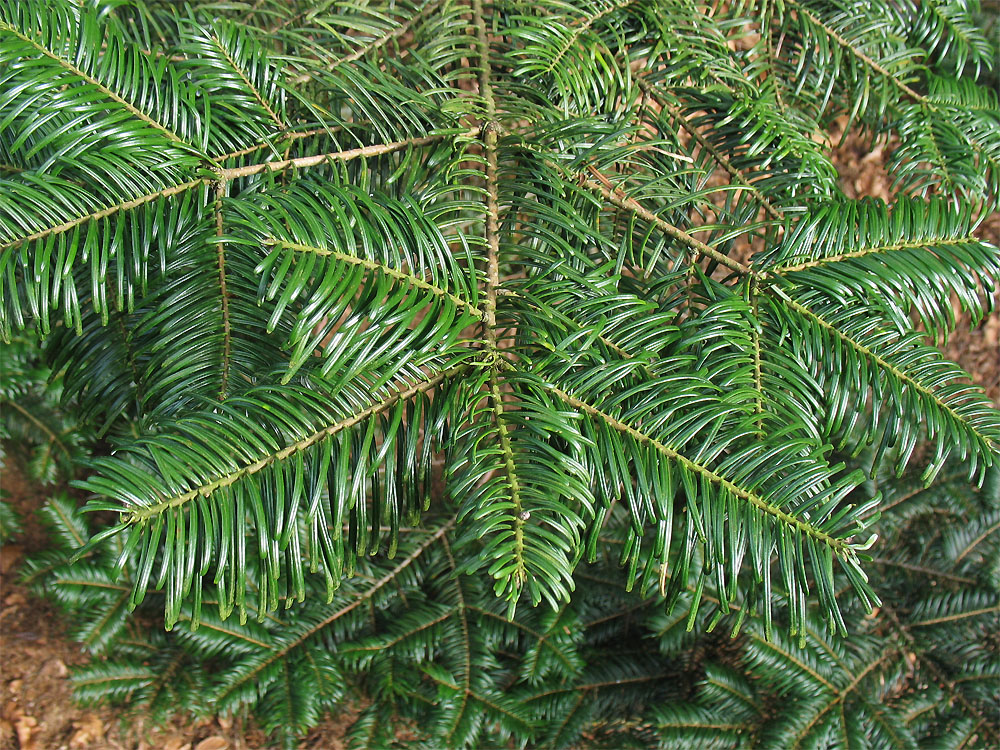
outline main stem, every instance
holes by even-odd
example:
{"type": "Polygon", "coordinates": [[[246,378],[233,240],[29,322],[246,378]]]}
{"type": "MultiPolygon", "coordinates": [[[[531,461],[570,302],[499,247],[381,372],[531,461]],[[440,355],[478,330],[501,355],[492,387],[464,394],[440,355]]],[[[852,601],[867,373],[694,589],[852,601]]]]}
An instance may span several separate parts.
{"type": "Polygon", "coordinates": [[[489,395],[492,403],[513,505],[514,536],[518,567],[515,577],[522,581],[526,576],[523,561],[523,527],[525,522],[520,495],[520,484],[517,476],[510,436],[504,416],[503,398],[497,373],[497,363],[500,358],[497,335],[496,311],[498,291],[500,287],[499,266],[499,200],[497,171],[498,163],[498,126],[496,104],[492,87],[488,36],[483,9],[482,0],[471,0],[476,30],[476,44],[480,63],[479,78],[479,92],[485,104],[486,121],[482,128],[485,156],[486,203],[485,236],[487,253],[484,340],[490,358],[489,395]]]}

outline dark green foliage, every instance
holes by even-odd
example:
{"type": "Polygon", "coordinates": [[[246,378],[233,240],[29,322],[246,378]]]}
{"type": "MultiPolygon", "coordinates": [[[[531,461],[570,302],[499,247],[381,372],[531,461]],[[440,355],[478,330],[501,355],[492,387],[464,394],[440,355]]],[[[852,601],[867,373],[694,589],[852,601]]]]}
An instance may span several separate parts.
{"type": "Polygon", "coordinates": [[[872,616],[855,618],[857,632],[845,639],[830,635],[820,623],[807,623],[798,643],[778,633],[769,641],[755,622],[746,626],[740,666],[708,665],[695,702],[669,705],[656,711],[663,747],[779,747],[786,748],[867,747],[990,747],[1000,739],[996,718],[1000,713],[1000,648],[995,627],[1000,610],[996,569],[1000,559],[1000,473],[993,471],[982,492],[971,491],[967,484],[944,475],[928,488],[910,479],[886,483],[880,554],[874,562],[878,570],[877,589],[886,603],[872,616]]]}
{"type": "MultiPolygon", "coordinates": [[[[182,706],[193,712],[231,711],[250,705],[267,729],[280,732],[293,748],[297,737],[348,698],[364,694],[372,700],[352,731],[357,746],[381,746],[374,738],[402,717],[417,718],[431,747],[502,746],[509,736],[521,741],[536,735],[561,746],[573,742],[594,718],[639,709],[650,695],[672,694],[662,679],[671,663],[647,650],[602,653],[624,636],[640,637],[648,602],[620,590],[608,565],[588,566],[586,574],[603,580],[585,585],[571,603],[558,609],[525,608],[510,622],[490,586],[478,577],[456,576],[456,562],[446,536],[455,519],[431,520],[425,529],[404,529],[395,559],[360,560],[354,577],[345,581],[328,601],[317,591],[303,603],[271,615],[258,601],[256,576],[251,575],[246,607],[253,617],[244,624],[221,620],[212,610],[203,610],[198,622],[167,633],[143,626],[160,605],[143,605],[135,615],[125,617],[131,586],[110,576],[116,551],[113,543],[75,563],[66,562],[78,535],[87,531],[80,514],[63,498],[54,498],[43,512],[57,539],[57,549],[33,561],[27,577],[74,614],[76,636],[100,658],[73,673],[79,699],[123,701],[155,716],[182,706]],[[567,710],[564,726],[545,726],[544,718],[567,710]]],[[[180,619],[191,620],[195,611],[184,607],[180,619]]]]}
{"type": "Polygon", "coordinates": [[[0,543],[6,542],[10,538],[21,532],[21,519],[15,510],[8,503],[1,501],[5,494],[0,492],[0,543]]]}
{"type": "Polygon", "coordinates": [[[685,589],[672,610],[661,597],[625,593],[618,582],[617,553],[630,534],[628,524],[612,521],[596,544],[597,561],[580,569],[572,601],[557,608],[519,608],[511,621],[483,577],[460,575],[448,536],[455,519],[430,518],[423,528],[404,528],[395,559],[366,558],[327,602],[320,590],[275,614],[259,604],[256,573],[248,579],[248,622],[223,621],[210,609],[181,609],[181,625],[166,634],[153,625],[161,604],[147,602],[126,618],[131,583],[113,578],[114,543],[74,564],[66,561],[88,531],[79,511],[66,498],[53,498],[42,513],[54,532],[55,550],[32,560],[27,578],[73,614],[75,636],[98,657],[72,674],[77,697],[84,701],[112,701],[157,717],[182,708],[199,715],[248,709],[289,747],[326,714],[363,695],[367,705],[349,732],[351,747],[386,747],[404,724],[417,747],[506,747],[509,740],[535,747],[578,747],[583,734],[593,747],[831,747],[987,747],[999,737],[1000,654],[994,625],[1000,610],[1000,472],[993,471],[978,492],[949,465],[928,488],[911,476],[879,481],[885,499],[874,587],[885,603],[868,617],[838,580],[852,632],[845,638],[827,628],[811,606],[798,637],[787,637],[780,628],[767,637],[762,620],[748,617],[735,641],[727,633],[743,617],[732,612],[718,634],[703,634],[721,615],[717,590],[710,580],[701,590],[685,589]],[[697,614],[690,613],[693,595],[704,600],[697,614]]]}
{"type": "Polygon", "coordinates": [[[5,459],[4,451],[12,451],[24,467],[28,478],[37,482],[50,483],[72,476],[74,463],[86,457],[89,444],[92,440],[88,430],[82,429],[69,411],[62,406],[67,400],[63,386],[65,380],[45,363],[35,343],[26,338],[17,338],[5,346],[0,360],[0,463],[5,459]]]}
{"type": "MultiPolygon", "coordinates": [[[[700,576],[712,576],[726,605],[761,606],[770,623],[773,557],[790,594],[792,630],[814,590],[829,621],[846,630],[832,591],[835,569],[844,569],[863,602],[876,603],[857,556],[867,546],[866,505],[842,502],[862,477],[830,459],[829,445],[853,433],[908,462],[922,430],[935,442],[928,477],[956,450],[978,474],[993,462],[1000,419],[990,404],[912,330],[912,316],[940,337],[952,327],[951,294],[977,322],[990,310],[1000,267],[997,251],[974,236],[977,211],[993,204],[994,101],[971,81],[921,74],[914,51],[883,31],[906,28],[916,10],[798,3],[713,16],[685,3],[632,3],[588,9],[427,5],[396,27],[366,10],[341,37],[335,17],[264,3],[249,18],[272,36],[206,8],[175,15],[152,4],[103,9],[16,2],[3,9],[4,96],[10,114],[0,125],[11,175],[3,182],[2,329],[36,326],[73,407],[115,450],[91,464],[92,509],[114,511],[136,568],[130,607],[153,585],[165,589],[167,627],[206,596],[245,618],[245,569],[259,565],[262,604],[272,610],[282,594],[305,598],[307,566],[333,591],[362,555],[399,546],[397,529],[427,509],[433,460],[443,459],[447,493],[458,502],[456,541],[462,571],[487,573],[512,613],[520,599],[559,606],[612,505],[628,510],[632,531],[621,561],[648,586],[660,565],[679,568],[669,597],[700,576]],[[839,198],[831,164],[813,138],[822,121],[846,109],[875,132],[895,127],[912,154],[898,152],[899,180],[915,194],[892,205],[839,198]],[[918,109],[920,122],[951,131],[935,162],[899,122],[918,109]],[[758,24],[762,36],[748,51],[731,52],[737,22],[758,24]],[[750,241],[764,245],[747,265],[736,251],[750,241]],[[310,529],[305,547],[290,530],[303,521],[310,529]],[[729,185],[707,182],[721,168],[729,185]]],[[[957,65],[984,64],[979,41],[957,52],[957,65]]]]}
{"type": "MultiPolygon", "coordinates": [[[[880,559],[911,560],[893,536],[909,517],[879,520],[882,471],[936,481],[948,465],[980,485],[998,458],[1000,412],[934,347],[955,328],[954,299],[975,326],[995,310],[1000,252],[977,234],[984,214],[1000,205],[1000,112],[990,84],[995,48],[977,25],[978,4],[961,0],[883,3],[807,0],[700,5],[682,0],[331,3],[279,0],[226,3],[0,0],[0,331],[13,354],[29,329],[42,343],[0,381],[9,433],[48,424],[24,406],[36,396],[70,420],[43,431],[42,450],[52,455],[77,421],[94,444],[78,483],[96,516],[84,529],[67,498],[47,510],[67,546],[37,561],[33,580],[57,579],[84,641],[104,658],[79,677],[82,697],[129,696],[158,714],[187,699],[198,712],[255,705],[264,724],[294,739],[357,685],[374,699],[351,735],[360,745],[385,743],[393,715],[420,716],[431,746],[575,742],[648,744],[658,731],[642,707],[661,699],[667,669],[700,670],[680,629],[746,629],[739,652],[690,712],[703,718],[724,682],[749,699],[741,714],[763,737],[795,730],[772,723],[758,673],[784,640],[838,656],[852,675],[909,591],[884,586],[880,559]],[[826,138],[835,117],[888,150],[893,202],[844,197],[826,138]],[[170,635],[147,635],[162,611],[170,635]]],[[[963,589],[898,610],[900,626],[917,654],[922,625],[959,607],[989,609],[989,586],[963,589]]],[[[963,732],[963,719],[873,729],[863,705],[850,734],[963,732]]],[[[962,508],[964,528],[990,529],[991,510],[962,508]]],[[[824,685],[836,696],[854,680],[832,670],[824,685]]],[[[782,700],[805,690],[786,670],[782,700]]]]}

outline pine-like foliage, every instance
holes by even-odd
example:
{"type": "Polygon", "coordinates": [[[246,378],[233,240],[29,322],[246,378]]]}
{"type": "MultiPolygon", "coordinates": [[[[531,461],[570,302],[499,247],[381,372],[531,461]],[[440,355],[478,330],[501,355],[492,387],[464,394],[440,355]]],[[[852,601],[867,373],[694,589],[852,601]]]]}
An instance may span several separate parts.
{"type": "MultiPolygon", "coordinates": [[[[462,576],[449,540],[454,519],[429,518],[424,528],[402,528],[397,556],[368,558],[327,602],[319,592],[279,613],[268,613],[258,594],[259,571],[252,571],[246,602],[251,618],[244,625],[203,608],[197,630],[179,626],[168,634],[154,626],[162,603],[148,601],[128,616],[132,582],[115,578],[115,542],[73,564],[68,561],[89,531],[73,501],[55,496],[42,513],[55,534],[53,550],[32,560],[27,579],[73,614],[74,636],[98,657],[72,673],[76,696],[85,702],[109,701],[154,718],[181,709],[200,715],[248,709],[289,748],[325,714],[361,697],[366,706],[347,735],[351,748],[376,748],[399,744],[436,748],[528,746],[541,748],[606,747],[668,748],[991,747],[1000,736],[1000,649],[994,624],[1000,612],[1000,472],[993,471],[982,491],[970,487],[959,466],[949,465],[928,488],[913,475],[879,482],[886,502],[877,530],[882,536],[873,587],[885,604],[866,617],[840,576],[836,582],[853,630],[847,638],[829,630],[810,605],[797,638],[778,630],[768,637],[760,618],[747,618],[735,641],[726,633],[707,635],[722,602],[713,583],[685,589],[672,609],[662,597],[626,593],[619,584],[618,551],[631,535],[628,523],[610,523],[597,543],[597,562],[581,566],[573,599],[557,609],[520,607],[511,621],[483,578],[462,576]],[[705,602],[696,613],[690,607],[697,596],[705,602]],[[411,742],[396,734],[405,725],[411,742]]],[[[187,626],[198,614],[186,606],[179,617],[187,626]]]]}
{"type": "Polygon", "coordinates": [[[884,605],[871,616],[857,619],[856,632],[846,639],[832,637],[819,622],[808,622],[797,642],[780,634],[769,640],[755,623],[746,628],[741,657],[735,665],[708,665],[695,702],[673,704],[655,711],[662,747],[771,747],[794,748],[860,747],[925,748],[993,747],[1000,739],[1000,648],[995,627],[1000,609],[997,575],[1000,562],[1000,473],[994,472],[983,493],[972,492],[960,476],[950,472],[928,487],[910,480],[889,483],[880,531],[884,536],[882,555],[874,560],[884,605]]]}
{"type": "MultiPolygon", "coordinates": [[[[803,0],[709,5],[680,0],[331,3],[279,0],[219,4],[91,0],[0,0],[0,334],[39,336],[66,403],[109,447],[88,463],[89,509],[115,513],[86,549],[106,561],[123,613],[161,596],[167,625],[221,623],[239,633],[305,601],[267,642],[273,657],[248,655],[247,680],[214,697],[221,706],[256,693],[288,708],[293,665],[336,668],[298,646],[325,638],[328,616],[355,638],[354,617],[420,623],[443,615],[441,595],[509,616],[531,604],[566,612],[586,564],[599,564],[605,530],[620,530],[618,581],[692,611],[714,590],[719,616],[758,612],[764,635],[800,637],[817,620],[839,633],[880,601],[863,556],[874,542],[879,495],[834,455],[848,445],[871,450],[871,467],[919,465],[930,482],[952,455],[980,482],[998,456],[1000,413],[931,345],[954,327],[953,298],[975,324],[994,308],[1000,252],[975,234],[981,217],[1000,201],[1000,119],[995,92],[977,83],[992,67],[995,49],[976,26],[974,3],[803,0]],[[892,204],[844,197],[824,138],[831,119],[842,115],[855,130],[887,144],[896,197],[892,204]],[[428,592],[424,565],[469,588],[428,592]]],[[[466,615],[451,663],[416,670],[437,682],[446,740],[470,744],[506,710],[468,662],[480,633],[466,615]]],[[[414,674],[371,655],[370,674],[387,694],[426,688],[414,674]]],[[[338,695],[317,692],[300,714],[274,720],[301,729],[338,695]]],[[[430,646],[414,637],[412,662],[430,646]]]]}
{"type": "MultiPolygon", "coordinates": [[[[168,633],[149,625],[162,605],[146,603],[130,616],[131,582],[114,577],[116,546],[112,543],[74,563],[69,559],[88,532],[86,521],[68,498],[57,495],[42,511],[56,541],[52,550],[31,560],[26,580],[73,614],[75,637],[100,658],[73,672],[73,683],[79,700],[119,702],[153,717],[182,709],[195,713],[252,709],[265,728],[277,732],[289,747],[325,713],[363,694],[370,702],[350,731],[352,747],[381,747],[392,740],[400,719],[414,719],[422,741],[433,747],[503,747],[511,736],[520,744],[533,737],[560,746],[575,742],[595,718],[637,711],[652,697],[678,697],[663,679],[676,660],[656,655],[656,649],[621,650],[622,638],[641,637],[650,602],[623,591],[607,561],[588,567],[578,595],[559,609],[521,608],[512,622],[486,580],[457,575],[457,562],[448,537],[455,519],[429,518],[425,528],[404,528],[396,558],[363,558],[355,575],[326,602],[320,592],[280,613],[269,613],[258,592],[259,575],[251,572],[246,606],[253,617],[243,624],[219,618],[213,610],[202,610],[196,630],[181,626],[168,633]],[[563,724],[548,726],[546,716],[563,715],[563,724]]],[[[189,606],[179,616],[186,622],[197,615],[189,606]]]]}

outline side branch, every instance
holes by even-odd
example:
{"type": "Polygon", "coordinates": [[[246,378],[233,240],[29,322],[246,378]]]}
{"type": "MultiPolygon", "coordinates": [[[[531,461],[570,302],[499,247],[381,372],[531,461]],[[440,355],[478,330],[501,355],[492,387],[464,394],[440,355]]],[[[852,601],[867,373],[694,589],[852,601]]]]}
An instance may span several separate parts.
{"type": "Polygon", "coordinates": [[[984,531],[967,545],[955,559],[954,563],[957,565],[960,562],[985,539],[1000,528],[1000,521],[998,521],[984,531]]]}
{"type": "MultiPolygon", "coordinates": [[[[414,26],[440,7],[445,0],[433,0],[426,3],[405,22],[346,55],[327,64],[326,71],[332,71],[347,63],[352,62],[380,49],[392,40],[398,39],[408,33],[414,26]]],[[[302,84],[310,81],[314,78],[309,72],[290,79],[293,84],[302,84]]]]}
{"type": "Polygon", "coordinates": [[[223,332],[223,346],[221,370],[220,400],[225,400],[227,395],[231,349],[231,329],[227,283],[225,244],[222,240],[224,233],[224,222],[222,208],[223,199],[226,193],[226,180],[220,180],[216,185],[214,207],[217,244],[217,260],[220,291],[223,332]]]}
{"type": "Polygon", "coordinates": [[[219,178],[228,180],[251,176],[267,172],[277,172],[292,168],[302,169],[320,165],[333,161],[347,161],[359,158],[388,154],[409,147],[419,147],[442,140],[450,135],[459,135],[467,137],[474,137],[480,133],[479,127],[457,132],[443,133],[394,142],[299,158],[257,164],[234,168],[217,170],[219,178]]]}
{"type": "MultiPolygon", "coordinates": [[[[954,702],[959,703],[972,716],[982,716],[982,712],[969,701],[961,691],[956,688],[955,684],[932,659],[927,656],[923,649],[916,647],[915,639],[909,631],[908,626],[901,622],[896,613],[889,607],[883,604],[881,611],[887,615],[897,633],[916,655],[918,660],[936,677],[939,685],[948,692],[954,702]]],[[[990,725],[981,720],[980,723],[996,740],[1000,741],[1000,735],[990,725]]]]}
{"type": "Polygon", "coordinates": [[[699,147],[711,155],[715,162],[725,170],[733,179],[754,196],[768,215],[773,219],[780,220],[782,215],[767,199],[731,161],[708,140],[697,127],[688,120],[681,111],[670,103],[661,95],[641,76],[637,76],[636,81],[643,92],[650,96],[698,143],[699,147]]]}
{"type": "Polygon", "coordinates": [[[45,56],[55,62],[66,71],[92,85],[139,120],[159,131],[172,141],[188,148],[193,147],[171,130],[138,108],[68,60],[53,52],[46,47],[9,24],[0,23],[0,30],[9,32],[24,42],[32,46],[45,56]]]}
{"type": "Polygon", "coordinates": [[[596,23],[611,14],[634,4],[637,0],[618,0],[618,1],[591,15],[578,19],[571,26],[574,30],[561,46],[557,54],[543,72],[542,75],[546,75],[552,72],[559,64],[568,52],[584,33],[596,23]]]}
{"type": "Polygon", "coordinates": [[[612,204],[637,215],[655,226],[666,234],[681,242],[702,256],[709,258],[737,273],[762,279],[763,274],[729,257],[677,227],[667,222],[643,206],[636,200],[625,195],[593,167],[589,167],[590,172],[601,181],[599,183],[581,176],[581,183],[586,187],[599,193],[612,204]]]}
{"type": "Polygon", "coordinates": [[[264,243],[301,252],[306,252],[325,257],[331,257],[339,261],[358,266],[383,274],[404,283],[428,292],[440,298],[449,300],[458,307],[468,312],[481,320],[485,320],[486,313],[462,298],[426,281],[422,278],[412,273],[408,273],[379,262],[364,259],[351,255],[319,247],[290,242],[276,239],[269,239],[264,243]]]}
{"type": "Polygon", "coordinates": [[[942,246],[960,245],[973,242],[981,242],[974,234],[958,238],[949,238],[904,242],[887,245],[864,248],[832,256],[820,258],[793,265],[780,266],[770,269],[771,273],[777,275],[805,270],[833,263],[874,254],[898,251],[909,249],[932,248],[942,246]]]}
{"type": "MultiPolygon", "coordinates": [[[[919,105],[927,113],[938,113],[939,109],[929,97],[921,94],[900,80],[889,70],[854,46],[846,39],[826,24],[797,0],[787,0],[801,14],[822,31],[832,40],[863,64],[879,75],[889,80],[891,84],[919,105]]],[[[996,161],[987,150],[979,143],[963,128],[957,128],[965,142],[975,151],[978,156],[996,165],[996,161]]],[[[932,131],[928,126],[931,144],[940,157],[941,153],[932,131]]],[[[944,167],[943,157],[940,165],[944,167]]]]}
{"type": "Polygon", "coordinates": [[[246,73],[232,57],[219,38],[214,34],[209,34],[212,41],[223,56],[242,81],[245,86],[250,90],[257,101],[267,113],[274,123],[281,129],[286,129],[287,125],[248,78],[246,73]]]}
{"type": "Polygon", "coordinates": [[[279,133],[268,142],[260,143],[235,151],[213,157],[213,161],[217,163],[247,155],[273,146],[272,142],[293,141],[320,135],[336,133],[342,131],[340,127],[327,128],[323,127],[300,131],[286,130],[279,133]]]}
{"type": "Polygon", "coordinates": [[[833,693],[837,692],[836,686],[807,663],[800,655],[793,651],[782,647],[779,643],[754,633],[750,633],[749,637],[756,641],[760,644],[776,652],[821,684],[833,693]]]}
{"type": "Polygon", "coordinates": [[[166,189],[143,195],[136,198],[101,210],[93,213],[78,217],[41,231],[0,244],[0,251],[5,250],[25,242],[31,242],[69,231],[81,225],[91,221],[98,221],[120,212],[130,210],[159,199],[183,193],[211,182],[211,178],[203,178],[172,186],[166,189]]]}
{"type": "Polygon", "coordinates": [[[387,154],[409,147],[419,147],[445,139],[451,134],[474,138],[480,131],[479,127],[461,131],[437,134],[429,136],[294,159],[261,163],[230,169],[218,168],[210,175],[140,196],[93,213],[78,217],[29,235],[13,239],[0,245],[0,251],[16,246],[24,242],[30,242],[66,232],[90,221],[100,220],[120,212],[130,210],[161,198],[167,198],[213,182],[226,181],[268,172],[276,172],[291,168],[307,168],[335,161],[347,161],[359,158],[387,154]]]}
{"type": "MultiPolygon", "coordinates": [[[[70,451],[56,432],[26,409],[13,400],[3,398],[0,402],[10,406],[35,425],[48,436],[50,444],[56,445],[67,457],[71,456],[70,451]]],[[[59,512],[57,504],[50,505],[59,512]]],[[[83,539],[79,542],[83,545],[83,539]]]]}
{"type": "Polygon", "coordinates": [[[588,403],[576,398],[553,386],[547,386],[551,392],[569,405],[601,420],[610,427],[630,436],[641,444],[649,445],[667,458],[675,461],[691,471],[726,489],[734,495],[756,507],[788,526],[792,527],[834,550],[837,554],[843,554],[848,548],[848,543],[844,540],[838,539],[816,528],[800,518],[792,515],[775,505],[769,503],[755,493],[741,488],[710,469],[687,458],[654,438],[602,411],[588,403]]]}
{"type": "Polygon", "coordinates": [[[366,602],[393,580],[405,569],[415,562],[428,548],[443,537],[454,525],[456,519],[452,518],[421,542],[418,547],[381,578],[376,581],[350,603],[334,612],[272,653],[268,658],[258,665],[241,680],[228,688],[219,699],[224,698],[239,685],[243,684],[258,674],[275,661],[283,657],[310,637],[366,602]]]}
{"type": "Polygon", "coordinates": [[[882,653],[880,657],[870,663],[853,678],[851,682],[842,689],[834,694],[822,709],[814,715],[807,725],[799,730],[796,734],[796,741],[792,748],[799,748],[803,739],[817,722],[828,712],[843,701],[853,691],[867,675],[896,653],[895,649],[890,649],[882,653]]]}
{"type": "Polygon", "coordinates": [[[779,292],[778,297],[788,308],[813,321],[822,328],[832,333],[846,344],[875,363],[914,390],[932,399],[937,406],[947,413],[957,422],[965,426],[984,444],[995,450],[1000,450],[1000,446],[991,437],[984,435],[931,390],[903,371],[893,365],[864,344],[855,340],[821,317],[806,306],[793,300],[779,290],[777,286],[772,284],[771,288],[779,292]]]}
{"type": "Polygon", "coordinates": [[[400,38],[409,32],[411,28],[437,9],[445,0],[435,0],[426,3],[404,23],[351,53],[337,60],[330,67],[330,71],[342,65],[354,61],[372,52],[376,51],[392,40],[400,38]]]}
{"type": "Polygon", "coordinates": [[[888,70],[875,60],[853,46],[850,41],[846,39],[831,28],[813,13],[796,0],[786,0],[813,24],[821,29],[831,39],[870,69],[889,80],[893,85],[912,99],[935,111],[937,110],[928,99],[901,81],[888,70]]]}
{"type": "Polygon", "coordinates": [[[472,8],[476,31],[476,43],[480,66],[479,75],[479,92],[485,102],[487,120],[483,128],[484,143],[486,199],[485,234],[487,257],[486,291],[484,303],[484,342],[493,363],[489,379],[489,397],[492,402],[495,422],[499,436],[514,514],[514,529],[517,564],[516,579],[522,583],[526,575],[523,556],[523,528],[525,521],[520,498],[520,488],[509,433],[504,415],[503,399],[496,373],[496,367],[500,359],[496,328],[497,295],[500,290],[499,265],[499,240],[498,137],[497,111],[491,81],[491,65],[489,59],[489,40],[484,15],[482,0],[472,0],[472,8]]]}
{"type": "Polygon", "coordinates": [[[911,627],[921,627],[950,622],[987,615],[1000,613],[1000,605],[994,605],[994,606],[947,615],[909,623],[911,627]]]}
{"type": "Polygon", "coordinates": [[[132,511],[129,518],[130,523],[137,523],[156,516],[171,507],[181,506],[199,496],[206,497],[221,488],[231,485],[245,477],[258,473],[277,461],[281,461],[312,446],[323,439],[332,436],[388,409],[396,404],[433,389],[443,381],[465,370],[467,366],[463,364],[450,368],[419,384],[397,393],[353,415],[324,428],[299,441],[244,467],[191,490],[132,511]]]}

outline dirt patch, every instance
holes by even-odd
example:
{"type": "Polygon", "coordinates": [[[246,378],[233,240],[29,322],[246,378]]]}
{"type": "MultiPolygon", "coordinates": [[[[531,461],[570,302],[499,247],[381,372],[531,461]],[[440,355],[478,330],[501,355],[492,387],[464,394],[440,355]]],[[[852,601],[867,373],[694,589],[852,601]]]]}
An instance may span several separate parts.
{"type": "Polygon", "coordinates": [[[67,678],[69,666],[86,662],[87,657],[76,645],[67,640],[59,615],[49,603],[36,598],[26,589],[16,583],[18,569],[24,554],[46,547],[46,535],[33,512],[44,500],[44,490],[26,481],[16,465],[8,465],[0,478],[0,487],[22,520],[23,532],[0,551],[0,697],[0,747],[27,749],[87,747],[106,740],[105,723],[91,712],[76,707],[72,702],[67,678]]]}
{"type": "Polygon", "coordinates": [[[855,199],[866,197],[879,198],[890,203],[896,194],[886,168],[888,155],[898,142],[894,136],[888,140],[873,143],[870,136],[863,136],[852,130],[845,138],[844,131],[849,124],[847,116],[843,115],[833,122],[829,133],[830,143],[832,147],[831,157],[838,172],[841,189],[848,198],[855,199]]]}

